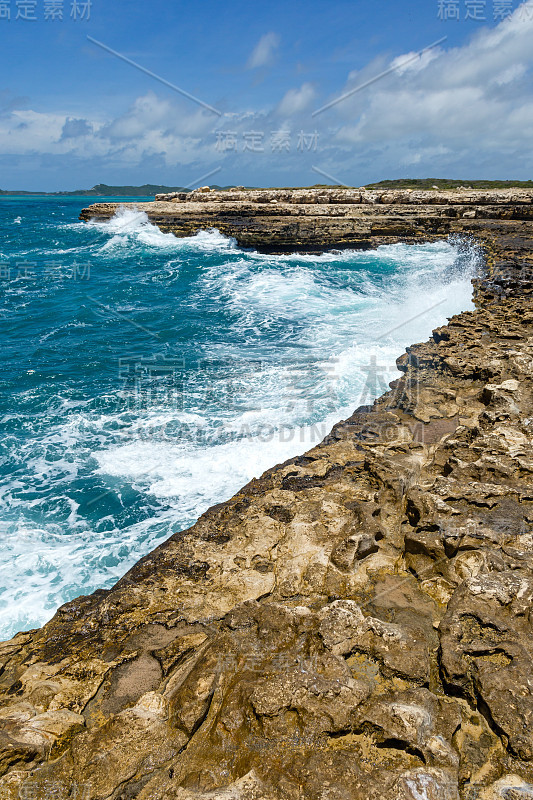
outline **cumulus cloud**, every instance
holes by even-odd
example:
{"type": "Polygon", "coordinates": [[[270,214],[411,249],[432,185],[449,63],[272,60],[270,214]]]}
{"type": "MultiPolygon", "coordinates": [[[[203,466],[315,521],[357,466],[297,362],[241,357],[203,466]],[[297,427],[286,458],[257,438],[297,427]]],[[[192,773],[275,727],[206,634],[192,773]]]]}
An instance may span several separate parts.
{"type": "Polygon", "coordinates": [[[151,91],[146,94],[137,98],[126,112],[102,127],[98,135],[113,140],[138,138],[154,131],[160,131],[169,135],[200,136],[213,127],[213,115],[204,109],[196,108],[192,111],[189,106],[186,111],[183,106],[168,99],[163,99],[151,91]]]}
{"type": "Polygon", "coordinates": [[[118,140],[136,138],[146,135],[150,131],[166,128],[170,124],[171,110],[170,102],[159,98],[152,91],[145,95],[137,98],[132,105],[126,112],[102,127],[99,133],[100,136],[112,140],[118,140]]]}
{"type": "Polygon", "coordinates": [[[310,83],[305,83],[298,89],[291,89],[285,94],[276,111],[283,116],[288,116],[300,113],[308,109],[315,97],[315,91],[313,87],[310,83]]]}
{"type": "Polygon", "coordinates": [[[400,56],[394,59],[390,64],[390,68],[395,71],[400,75],[406,72],[417,72],[426,68],[428,64],[441,54],[442,49],[438,47],[433,47],[422,52],[411,52],[400,56]]]}
{"type": "Polygon", "coordinates": [[[66,121],[65,116],[60,114],[36,112],[32,110],[15,110],[0,119],[0,153],[5,154],[28,154],[38,152],[42,153],[49,152],[60,139],[63,127],[66,121]]]}
{"type": "MultiPolygon", "coordinates": [[[[331,121],[336,118],[340,124],[336,134],[337,141],[363,148],[371,145],[385,161],[396,152],[396,162],[419,164],[427,174],[434,172],[435,160],[465,170],[465,161],[474,165],[491,160],[494,173],[515,161],[513,176],[521,169],[533,167],[530,140],[530,128],[533,123],[533,99],[531,94],[533,55],[531,44],[533,33],[533,2],[520,7],[493,30],[483,29],[465,46],[432,52],[432,57],[415,61],[416,69],[402,69],[375,84],[368,90],[339,103],[327,112],[331,121]]],[[[354,84],[353,76],[339,94],[348,93],[354,84]]],[[[394,60],[391,65],[396,66],[409,58],[409,54],[394,60]]]]}
{"type": "Polygon", "coordinates": [[[251,54],[247,63],[247,68],[252,69],[267,66],[272,63],[273,60],[280,43],[280,38],[275,32],[269,32],[261,37],[251,54]]]}
{"type": "Polygon", "coordinates": [[[68,115],[17,110],[0,118],[0,154],[31,155],[39,153],[43,156],[70,155],[85,158],[107,158],[118,164],[135,166],[153,157],[164,160],[169,165],[192,163],[199,160],[214,160],[213,144],[214,139],[209,137],[213,124],[212,115],[202,109],[195,109],[187,114],[179,103],[175,104],[150,92],[135,100],[128,110],[114,119],[106,120],[79,119],[68,115]]]}

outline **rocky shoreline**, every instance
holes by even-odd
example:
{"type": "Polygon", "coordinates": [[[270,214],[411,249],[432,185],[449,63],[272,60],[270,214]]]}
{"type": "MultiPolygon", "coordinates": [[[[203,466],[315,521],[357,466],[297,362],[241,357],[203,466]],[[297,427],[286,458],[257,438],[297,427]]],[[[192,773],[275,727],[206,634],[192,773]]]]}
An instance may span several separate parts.
{"type": "MultiPolygon", "coordinates": [[[[359,409],[309,452],[272,469],[147,555],[111,589],[67,603],[41,630],[22,633],[0,647],[0,798],[78,798],[86,800],[480,800],[525,800],[533,795],[533,379],[533,193],[519,191],[375,193],[338,189],[271,193],[205,192],[138,205],[162,228],[184,236],[202,227],[217,227],[244,245],[279,251],[431,240],[455,233],[474,237],[485,250],[485,265],[474,283],[475,310],[455,316],[425,343],[414,345],[397,361],[403,374],[373,406],[359,409]]],[[[111,217],[117,206],[102,204],[83,211],[83,219],[111,217]]]]}
{"type": "Polygon", "coordinates": [[[454,233],[472,235],[495,226],[501,233],[508,225],[514,230],[519,222],[528,223],[533,220],[533,190],[505,189],[497,191],[483,190],[424,191],[414,190],[366,190],[337,188],[285,190],[279,189],[210,191],[207,186],[193,192],[158,195],[153,203],[101,203],[92,205],[80,212],[80,220],[108,220],[122,207],[146,212],[149,220],[165,232],[171,232],[177,236],[188,236],[210,227],[216,228],[223,234],[234,238],[239,246],[257,249],[263,252],[321,252],[325,250],[346,248],[363,249],[400,241],[410,243],[439,239],[454,233]]]}

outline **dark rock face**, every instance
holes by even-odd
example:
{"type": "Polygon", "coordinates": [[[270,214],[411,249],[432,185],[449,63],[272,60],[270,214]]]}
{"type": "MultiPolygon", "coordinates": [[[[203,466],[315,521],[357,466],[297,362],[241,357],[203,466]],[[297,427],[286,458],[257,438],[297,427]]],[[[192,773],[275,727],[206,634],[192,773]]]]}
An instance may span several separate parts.
{"type": "Polygon", "coordinates": [[[20,634],[0,647],[0,798],[79,798],[99,800],[511,800],[533,798],[533,453],[533,309],[533,240],[530,222],[510,216],[507,201],[492,198],[468,218],[487,254],[485,272],[474,283],[476,310],[458,315],[398,360],[404,375],[385,396],[337,425],[322,444],[253,480],[232,499],[207,511],[191,529],[175,535],[141,561],[112,589],[67,603],[42,630],[20,634]],[[485,210],[496,206],[501,216],[482,218],[485,210]]]}

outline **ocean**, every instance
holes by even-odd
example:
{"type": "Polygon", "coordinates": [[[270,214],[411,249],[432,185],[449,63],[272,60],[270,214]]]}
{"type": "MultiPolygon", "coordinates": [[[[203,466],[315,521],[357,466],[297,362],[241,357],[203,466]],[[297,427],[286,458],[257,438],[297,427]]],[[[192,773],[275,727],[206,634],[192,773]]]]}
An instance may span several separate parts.
{"type": "Polygon", "coordinates": [[[45,623],[67,600],[110,586],[141,557],[175,532],[188,527],[211,505],[229,498],[245,483],[268,468],[317,444],[335,423],[385,391],[398,374],[394,362],[408,344],[424,340],[452,314],[471,308],[471,281],[479,258],[476,250],[446,241],[416,246],[396,245],[365,252],[345,251],[320,255],[266,255],[243,250],[213,229],[182,240],[161,232],[140,212],[123,209],[108,223],[79,223],[79,210],[100,198],[0,198],[1,373],[0,382],[0,640],[45,623]]]}

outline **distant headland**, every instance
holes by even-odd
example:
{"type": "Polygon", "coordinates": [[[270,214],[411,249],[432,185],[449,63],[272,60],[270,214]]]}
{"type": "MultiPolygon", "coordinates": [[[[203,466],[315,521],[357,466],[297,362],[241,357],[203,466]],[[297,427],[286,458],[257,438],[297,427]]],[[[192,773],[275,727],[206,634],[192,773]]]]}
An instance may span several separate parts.
{"type": "Polygon", "coordinates": [[[90,189],[83,189],[72,191],[44,192],[42,191],[0,190],[0,196],[92,196],[105,197],[103,196],[116,197],[128,196],[135,197],[146,197],[155,196],[157,193],[171,191],[187,191],[187,189],[180,187],[169,187],[162,185],[147,184],[140,186],[111,186],[104,184],[98,184],[90,189]]]}

